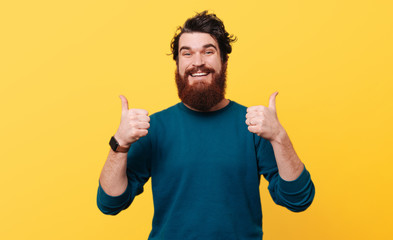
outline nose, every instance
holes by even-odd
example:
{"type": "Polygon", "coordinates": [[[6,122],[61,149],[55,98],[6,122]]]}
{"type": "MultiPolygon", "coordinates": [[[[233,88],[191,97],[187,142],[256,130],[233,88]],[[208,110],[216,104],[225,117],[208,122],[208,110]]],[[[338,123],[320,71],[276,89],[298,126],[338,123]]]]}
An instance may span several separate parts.
{"type": "Polygon", "coordinates": [[[202,66],[206,63],[205,62],[203,56],[199,53],[195,54],[194,55],[193,62],[193,66],[197,67],[202,66]]]}

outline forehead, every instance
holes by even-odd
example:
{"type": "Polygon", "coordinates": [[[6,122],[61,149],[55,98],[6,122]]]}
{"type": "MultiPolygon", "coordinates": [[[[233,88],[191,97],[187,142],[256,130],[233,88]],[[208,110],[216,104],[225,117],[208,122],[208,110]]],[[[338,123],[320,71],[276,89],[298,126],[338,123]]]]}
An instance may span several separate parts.
{"type": "Polygon", "coordinates": [[[194,32],[192,33],[184,33],[180,36],[179,43],[179,49],[183,47],[188,47],[192,49],[196,49],[203,48],[205,45],[210,44],[214,45],[218,50],[218,44],[216,40],[209,34],[207,33],[194,32]]]}

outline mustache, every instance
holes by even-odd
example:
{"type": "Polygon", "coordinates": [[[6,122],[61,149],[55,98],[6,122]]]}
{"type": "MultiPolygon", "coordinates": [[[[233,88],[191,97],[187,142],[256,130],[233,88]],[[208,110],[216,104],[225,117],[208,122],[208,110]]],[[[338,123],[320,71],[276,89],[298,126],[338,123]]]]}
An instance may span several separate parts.
{"type": "Polygon", "coordinates": [[[188,69],[185,71],[185,75],[190,75],[198,72],[198,71],[211,73],[214,74],[215,72],[216,71],[212,68],[206,67],[207,66],[203,66],[201,67],[195,67],[188,69]]]}

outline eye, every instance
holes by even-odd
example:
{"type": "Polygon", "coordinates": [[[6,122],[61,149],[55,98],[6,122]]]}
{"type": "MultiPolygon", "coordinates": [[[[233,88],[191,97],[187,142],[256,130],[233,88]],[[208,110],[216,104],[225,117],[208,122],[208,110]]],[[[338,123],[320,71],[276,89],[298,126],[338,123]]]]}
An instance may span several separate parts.
{"type": "Polygon", "coordinates": [[[216,53],[215,49],[211,48],[207,48],[204,53],[206,55],[212,55],[216,53]]]}
{"type": "Polygon", "coordinates": [[[185,56],[191,56],[191,53],[189,52],[183,52],[182,55],[185,56]]]}

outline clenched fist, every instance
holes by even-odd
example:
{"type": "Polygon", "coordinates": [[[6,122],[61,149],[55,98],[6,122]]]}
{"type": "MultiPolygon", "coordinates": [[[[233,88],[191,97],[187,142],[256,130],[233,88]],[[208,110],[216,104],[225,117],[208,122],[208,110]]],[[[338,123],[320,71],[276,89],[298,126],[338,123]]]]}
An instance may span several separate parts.
{"type": "Polygon", "coordinates": [[[135,142],[140,138],[148,134],[148,129],[150,126],[149,121],[150,123],[150,118],[147,111],[143,109],[129,109],[127,99],[122,94],[120,96],[122,103],[122,112],[120,125],[115,135],[116,140],[119,142],[120,146],[128,147],[135,142]]]}
{"type": "Polygon", "coordinates": [[[281,133],[285,132],[284,128],[281,125],[278,119],[276,111],[276,104],[275,100],[278,93],[277,91],[270,96],[269,103],[269,107],[261,106],[254,106],[247,108],[246,121],[249,131],[256,134],[261,137],[270,141],[275,140],[281,133]]]}

